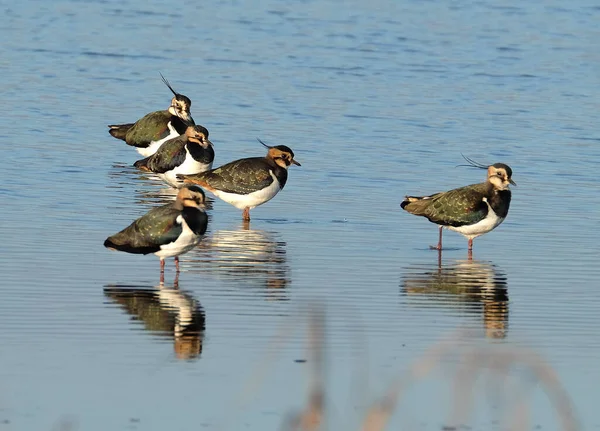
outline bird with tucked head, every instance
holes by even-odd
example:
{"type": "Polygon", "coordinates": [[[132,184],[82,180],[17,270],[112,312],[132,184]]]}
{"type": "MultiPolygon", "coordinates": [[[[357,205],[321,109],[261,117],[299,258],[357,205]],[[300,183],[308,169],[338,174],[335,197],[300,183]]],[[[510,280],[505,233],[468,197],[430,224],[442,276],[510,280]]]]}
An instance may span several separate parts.
{"type": "MultiPolygon", "coordinates": [[[[191,100],[186,96],[176,92],[163,75],[161,74],[162,80],[174,95],[169,106],[166,110],[152,112],[146,115],[134,123],[118,124],[109,125],[109,132],[113,137],[123,140],[129,145],[134,147],[142,156],[147,157],[155,153],[163,143],[184,133],[188,126],[195,124],[190,112],[191,106],[191,100]]],[[[208,138],[208,130],[202,126],[197,126],[202,128],[208,138]]]]}

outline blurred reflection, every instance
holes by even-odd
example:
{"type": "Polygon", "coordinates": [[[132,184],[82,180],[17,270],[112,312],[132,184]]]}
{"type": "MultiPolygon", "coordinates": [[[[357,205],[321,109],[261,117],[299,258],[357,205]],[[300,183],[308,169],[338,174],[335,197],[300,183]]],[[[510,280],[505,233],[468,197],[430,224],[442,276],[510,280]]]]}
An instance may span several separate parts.
{"type": "MultiPolygon", "coordinates": [[[[146,210],[158,205],[163,205],[172,202],[176,197],[178,190],[174,188],[166,186],[164,182],[154,173],[141,171],[128,164],[120,163],[112,166],[108,173],[110,180],[106,188],[113,189],[130,189],[132,184],[137,185],[134,193],[135,197],[134,204],[139,204],[146,210]]],[[[205,207],[208,210],[212,210],[214,199],[207,193],[205,207]]],[[[128,199],[127,205],[132,205],[128,199]]]]}
{"type": "Polygon", "coordinates": [[[188,293],[180,290],[178,286],[178,279],[176,278],[173,286],[165,286],[163,282],[154,288],[135,287],[129,286],[109,285],[105,287],[104,294],[128,313],[133,316],[133,320],[142,322],[146,330],[160,336],[172,337],[174,341],[174,349],[176,358],[186,360],[197,358],[201,355],[205,326],[205,313],[199,302],[188,293]]]}
{"type": "Polygon", "coordinates": [[[287,299],[284,289],[291,282],[290,269],[287,263],[286,248],[286,242],[279,239],[279,233],[250,229],[248,223],[244,223],[238,230],[219,230],[204,239],[192,252],[188,253],[186,261],[191,272],[203,273],[207,271],[217,277],[234,282],[240,286],[259,289],[264,292],[268,299],[283,300],[287,299]]]}
{"type": "Polygon", "coordinates": [[[471,260],[456,260],[442,265],[441,260],[438,265],[424,266],[416,266],[407,268],[402,280],[401,289],[406,295],[420,295],[427,298],[427,302],[418,302],[424,305],[430,301],[435,301],[446,306],[455,306],[473,313],[482,314],[486,336],[490,338],[505,338],[508,330],[509,307],[506,275],[490,262],[471,260]]]}
{"type": "MultiPolygon", "coordinates": [[[[135,189],[135,203],[138,204],[150,207],[167,204],[174,201],[179,189],[167,187],[158,188],[135,189]]],[[[212,210],[214,200],[206,193],[206,197],[204,206],[205,210],[212,210]]],[[[161,185],[164,186],[164,184],[161,180],[161,185]]],[[[209,218],[210,220],[210,213],[209,218]]]]}

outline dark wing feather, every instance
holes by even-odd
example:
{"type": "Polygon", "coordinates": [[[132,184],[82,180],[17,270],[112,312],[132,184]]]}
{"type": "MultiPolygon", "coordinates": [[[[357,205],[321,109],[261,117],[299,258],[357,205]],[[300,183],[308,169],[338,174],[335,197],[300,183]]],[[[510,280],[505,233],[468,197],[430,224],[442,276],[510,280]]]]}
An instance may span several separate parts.
{"type": "Polygon", "coordinates": [[[148,156],[148,157],[136,161],[133,165],[135,167],[141,169],[145,171],[150,171],[150,169],[148,166],[148,162],[152,156],[148,156]]]}
{"type": "Polygon", "coordinates": [[[147,114],[139,120],[127,131],[126,138],[127,144],[137,147],[147,147],[152,142],[165,138],[169,134],[168,123],[171,119],[171,114],[166,110],[164,111],[158,111],[147,114]]]}
{"type": "Polygon", "coordinates": [[[105,247],[112,248],[130,253],[145,254],[152,253],[160,250],[160,246],[173,242],[178,238],[182,231],[181,225],[177,223],[177,217],[182,213],[171,204],[168,204],[151,210],[143,216],[134,221],[131,225],[114,235],[108,238],[104,243],[105,247]]]}
{"type": "MultiPolygon", "coordinates": [[[[187,141],[187,136],[179,136],[163,143],[159,148],[155,154],[139,161],[145,167],[151,171],[157,173],[164,173],[173,169],[180,165],[185,161],[186,155],[185,145],[187,141]]],[[[138,162],[133,165],[139,168],[138,162]]]]}
{"type": "Polygon", "coordinates": [[[487,196],[488,186],[486,183],[479,183],[459,188],[425,197],[415,198],[408,198],[403,204],[403,208],[416,215],[424,216],[434,223],[449,226],[459,226],[473,224],[485,218],[488,212],[488,206],[482,199],[487,196]]]}
{"type": "Polygon", "coordinates": [[[266,158],[261,157],[236,160],[213,170],[193,175],[183,175],[180,177],[208,186],[209,190],[211,188],[230,193],[241,194],[248,194],[269,186],[274,181],[268,170],[276,171],[276,167],[269,164],[266,158]]]}
{"type": "Polygon", "coordinates": [[[109,125],[109,133],[114,137],[121,140],[125,141],[126,139],[126,135],[130,128],[133,127],[134,123],[130,123],[128,124],[109,125]]]}

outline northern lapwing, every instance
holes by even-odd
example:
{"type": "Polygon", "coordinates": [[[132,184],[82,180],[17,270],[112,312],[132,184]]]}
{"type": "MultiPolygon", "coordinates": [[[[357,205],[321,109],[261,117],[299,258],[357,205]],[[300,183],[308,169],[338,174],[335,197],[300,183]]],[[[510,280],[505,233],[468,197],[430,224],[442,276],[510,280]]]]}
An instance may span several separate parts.
{"type": "Polygon", "coordinates": [[[178,256],[191,250],[199,243],[207,228],[208,218],[203,208],[205,197],[204,192],[199,187],[191,186],[180,189],[174,202],[154,208],[136,220],[128,227],[106,239],[103,245],[110,249],[137,254],[146,254],[153,253],[160,258],[161,275],[164,271],[166,257],[175,257],[176,270],[179,271],[179,260],[178,256]]]}
{"type": "Polygon", "coordinates": [[[266,157],[247,158],[234,161],[212,170],[193,175],[177,175],[178,179],[182,179],[187,183],[193,183],[199,185],[224,201],[243,211],[243,220],[250,221],[250,210],[269,201],[285,186],[288,175],[287,169],[293,164],[301,166],[294,158],[294,152],[286,145],[269,146],[260,141],[268,150],[266,157]]]}
{"type": "Polygon", "coordinates": [[[487,178],[485,182],[471,185],[427,196],[406,196],[400,207],[412,214],[425,217],[430,221],[440,226],[438,245],[433,249],[442,250],[442,229],[446,228],[460,233],[468,239],[468,251],[472,252],[473,239],[489,232],[502,223],[507,216],[511,200],[511,192],[508,184],[517,185],[512,179],[512,170],[507,164],[499,163],[488,166],[479,164],[465,157],[471,166],[487,170],[487,178]]]}
{"type": "Polygon", "coordinates": [[[201,126],[188,126],[184,134],[164,142],[154,154],[146,158],[135,162],[134,166],[142,170],[157,173],[159,178],[171,186],[177,188],[183,186],[183,181],[177,179],[176,174],[197,174],[211,169],[214,160],[215,154],[213,146],[204,133],[205,129],[201,126]]]}
{"type": "Polygon", "coordinates": [[[448,261],[442,264],[428,266],[421,264],[412,267],[408,267],[403,270],[401,289],[407,296],[422,295],[426,297],[425,301],[419,299],[418,304],[424,304],[428,307],[434,307],[436,302],[440,303],[444,309],[458,307],[463,312],[481,315],[486,336],[490,338],[506,338],[509,324],[509,303],[507,279],[506,274],[490,262],[468,259],[448,261]]]}
{"type": "MultiPolygon", "coordinates": [[[[109,125],[109,133],[114,137],[123,140],[129,145],[135,147],[142,156],[147,157],[155,153],[162,143],[168,140],[183,134],[189,125],[195,124],[190,112],[191,104],[191,100],[186,96],[176,92],[161,73],[162,80],[174,95],[167,110],[151,112],[134,123],[109,125]]],[[[208,130],[203,128],[206,136],[208,137],[208,130]]]]}
{"type": "Polygon", "coordinates": [[[145,329],[162,337],[172,338],[175,354],[178,359],[187,360],[198,358],[202,351],[205,328],[205,312],[199,301],[190,293],[180,289],[178,282],[178,274],[176,274],[174,282],[172,286],[165,285],[163,278],[159,285],[152,289],[141,287],[110,285],[104,289],[104,294],[130,315],[129,321],[135,324],[143,323],[145,329]]]}

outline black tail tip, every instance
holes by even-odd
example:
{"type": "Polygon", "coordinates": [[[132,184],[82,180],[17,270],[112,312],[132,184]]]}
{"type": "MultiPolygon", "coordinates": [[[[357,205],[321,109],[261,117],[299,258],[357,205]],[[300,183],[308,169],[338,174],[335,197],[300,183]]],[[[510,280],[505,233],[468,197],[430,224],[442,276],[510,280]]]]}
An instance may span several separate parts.
{"type": "Polygon", "coordinates": [[[408,200],[404,200],[400,205],[402,209],[406,209],[405,208],[410,202],[408,200]]]}

